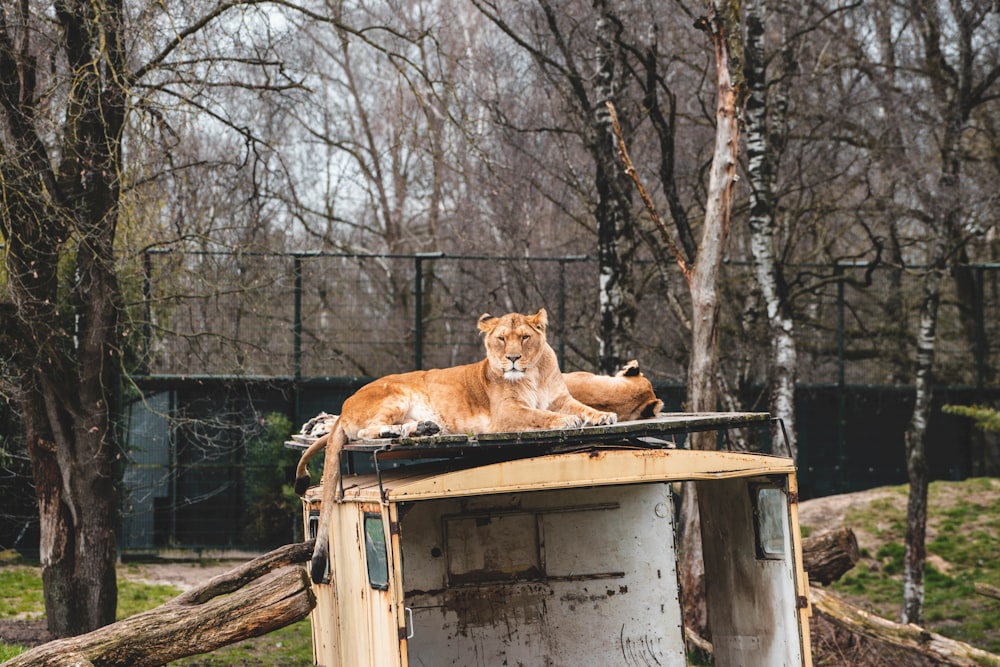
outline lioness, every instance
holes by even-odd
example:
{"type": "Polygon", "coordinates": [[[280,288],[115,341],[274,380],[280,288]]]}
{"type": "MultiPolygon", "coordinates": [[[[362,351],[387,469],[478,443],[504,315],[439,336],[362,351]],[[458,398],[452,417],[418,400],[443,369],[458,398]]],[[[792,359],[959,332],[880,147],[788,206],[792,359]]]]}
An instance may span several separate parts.
{"type": "Polygon", "coordinates": [[[657,398],[651,383],[641,372],[637,360],[630,360],[612,376],[596,375],[588,372],[580,371],[565,373],[563,377],[572,396],[591,407],[616,413],[620,421],[648,419],[658,416],[663,406],[662,401],[657,398]]]}
{"type": "Polygon", "coordinates": [[[617,421],[616,413],[592,409],[571,396],[559,370],[555,353],[546,341],[547,312],[541,309],[533,315],[511,313],[498,318],[485,313],[479,318],[478,326],[484,338],[486,357],[479,362],[467,365],[386,376],[363,387],[345,401],[332,431],[318,440],[309,449],[327,447],[323,475],[323,503],[311,568],[313,582],[321,582],[328,562],[330,509],[340,498],[340,453],[349,440],[449,433],[477,433],[570,428],[588,425],[612,424],[617,421]]]}
{"type": "MultiPolygon", "coordinates": [[[[641,372],[637,360],[630,360],[612,376],[598,375],[583,371],[564,373],[563,377],[572,397],[593,408],[615,413],[620,421],[628,421],[654,418],[661,413],[663,402],[657,398],[651,383],[641,372]]],[[[298,495],[303,495],[311,482],[307,463],[327,445],[327,438],[321,435],[302,453],[296,467],[295,490],[298,495]]],[[[307,435],[316,428],[324,434],[332,429],[337,417],[323,413],[314,418],[303,427],[303,432],[307,435]]]]}

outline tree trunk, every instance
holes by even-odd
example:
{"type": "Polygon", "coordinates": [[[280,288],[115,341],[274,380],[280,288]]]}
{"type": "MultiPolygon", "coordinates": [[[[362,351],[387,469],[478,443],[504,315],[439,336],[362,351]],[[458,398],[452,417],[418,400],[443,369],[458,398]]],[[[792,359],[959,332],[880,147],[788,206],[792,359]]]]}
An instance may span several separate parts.
{"type": "MultiPolygon", "coordinates": [[[[719,314],[718,281],[729,232],[739,144],[739,92],[742,87],[739,75],[734,76],[730,68],[742,60],[741,29],[738,3],[712,3],[707,24],[716,55],[717,96],[715,146],[710,170],[704,226],[697,259],[689,285],[692,308],[692,344],[688,375],[688,410],[694,412],[711,412],[717,409],[718,318],[719,314]]],[[[693,483],[686,483],[683,490],[681,514],[682,601],[686,623],[699,634],[705,634],[707,615],[699,513],[693,483]]],[[[715,449],[716,435],[710,432],[689,435],[691,448],[704,450],[715,449]]]]}
{"type": "Polygon", "coordinates": [[[856,538],[851,529],[843,527],[836,530],[827,531],[802,540],[803,564],[810,581],[825,585],[838,580],[858,562],[860,554],[856,538]]]}
{"type": "Polygon", "coordinates": [[[909,483],[904,561],[904,594],[902,618],[904,623],[921,623],[924,595],[924,568],[926,560],[926,534],[928,479],[924,442],[930,410],[937,317],[942,277],[941,263],[944,255],[944,240],[940,239],[935,244],[936,261],[924,277],[924,290],[917,341],[915,394],[915,405],[905,436],[907,474],[909,483]]]}
{"type": "Polygon", "coordinates": [[[282,547],[227,572],[161,606],[81,636],[53,641],[26,652],[4,663],[4,667],[94,667],[154,667],[188,656],[206,653],[235,642],[265,634],[305,618],[316,605],[305,569],[300,565],[312,555],[313,541],[282,547]]]}
{"type": "Polygon", "coordinates": [[[40,29],[25,2],[0,15],[0,70],[21,84],[0,86],[0,102],[14,150],[2,152],[0,228],[6,243],[4,258],[11,316],[0,323],[0,338],[16,381],[18,404],[24,417],[38,502],[41,534],[40,555],[49,630],[58,635],[76,634],[114,621],[116,604],[116,529],[115,446],[111,416],[112,401],[119,385],[122,299],[115,273],[114,245],[121,169],[120,145],[125,112],[122,78],[127,69],[119,38],[122,29],[120,1],[95,4],[73,0],[57,6],[58,35],[41,34],[40,42],[58,38],[60,75],[67,94],[62,128],[54,128],[37,119],[41,93],[35,90],[38,72],[31,39],[40,29]],[[54,132],[61,142],[54,158],[46,143],[54,132]]]}
{"type": "Polygon", "coordinates": [[[602,373],[612,375],[633,355],[630,348],[637,316],[635,292],[632,276],[632,257],[636,243],[635,226],[631,210],[630,189],[626,175],[616,166],[616,141],[611,114],[606,103],[614,101],[616,89],[620,88],[616,66],[617,54],[615,31],[620,22],[609,16],[604,2],[599,2],[600,15],[596,24],[597,50],[597,70],[595,78],[595,95],[597,99],[594,105],[596,188],[598,194],[595,214],[598,227],[598,251],[600,318],[600,341],[599,366],[602,373]]]}
{"type": "Polygon", "coordinates": [[[64,469],[57,461],[57,446],[28,424],[28,448],[31,458],[40,518],[40,555],[43,589],[48,629],[56,636],[75,635],[114,621],[117,602],[117,594],[115,566],[117,556],[115,534],[117,510],[110,477],[102,477],[98,471],[104,465],[109,472],[112,466],[100,456],[89,464],[89,470],[80,472],[78,463],[68,463],[64,469]],[[73,494],[65,491],[62,478],[64,474],[74,490],[73,494]]]}
{"type": "MultiPolygon", "coordinates": [[[[787,455],[797,460],[797,449],[794,406],[797,369],[797,352],[794,334],[794,324],[780,265],[775,256],[775,232],[776,228],[774,191],[775,167],[775,143],[781,144],[781,136],[773,143],[769,126],[768,83],[766,73],[765,36],[766,0],[752,0],[746,4],[747,36],[745,70],[749,95],[746,104],[748,175],[750,183],[750,210],[749,221],[754,270],[766,311],[770,343],[768,370],[769,411],[778,421],[772,426],[771,439],[775,453],[781,452],[777,445],[787,445],[787,455]]],[[[776,89],[779,96],[784,94],[780,86],[776,89]]]]}

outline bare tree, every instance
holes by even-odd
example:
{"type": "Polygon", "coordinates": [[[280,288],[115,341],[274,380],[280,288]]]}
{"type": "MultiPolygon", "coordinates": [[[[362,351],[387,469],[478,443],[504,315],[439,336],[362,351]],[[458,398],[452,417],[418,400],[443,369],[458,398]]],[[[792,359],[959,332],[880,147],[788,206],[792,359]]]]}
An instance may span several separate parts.
{"type": "Polygon", "coordinates": [[[767,74],[769,55],[765,49],[765,39],[767,15],[765,0],[752,0],[746,4],[746,55],[744,67],[749,95],[746,104],[747,152],[750,193],[749,225],[756,281],[761,293],[768,324],[770,354],[767,367],[768,379],[768,401],[771,415],[784,426],[772,426],[771,443],[787,442],[789,456],[797,458],[797,447],[795,423],[795,385],[797,369],[797,351],[794,333],[794,321],[782,264],[777,257],[775,248],[778,229],[774,194],[777,164],[777,155],[784,143],[784,115],[788,105],[786,85],[792,73],[791,44],[783,45],[777,73],[770,80],[767,74]]]}
{"type": "MultiPolygon", "coordinates": [[[[475,6],[530,56],[546,81],[560,94],[564,109],[563,122],[573,129],[575,139],[581,142],[593,170],[592,179],[582,192],[590,212],[596,220],[600,307],[600,338],[599,367],[606,372],[613,372],[631,353],[631,343],[637,314],[632,259],[637,247],[630,189],[615,160],[615,140],[605,102],[617,100],[625,94],[626,72],[622,71],[626,55],[622,45],[626,28],[622,18],[608,3],[597,2],[592,13],[576,5],[579,15],[561,10],[546,0],[539,0],[536,13],[522,17],[506,15],[499,3],[476,1],[475,6]],[[587,51],[594,53],[593,72],[586,62],[587,51]]],[[[517,132],[557,133],[567,131],[541,127],[535,124],[517,132]]]]}
{"type": "MultiPolygon", "coordinates": [[[[230,130],[239,125],[215,108],[208,93],[215,66],[227,57],[177,56],[179,47],[190,48],[198,34],[240,8],[239,4],[205,5],[200,13],[171,15],[162,3],[135,8],[117,0],[44,2],[21,0],[0,12],[0,191],[5,205],[0,210],[0,233],[6,245],[0,340],[8,355],[3,367],[2,390],[16,402],[26,430],[41,523],[41,558],[48,625],[56,635],[76,634],[114,621],[116,604],[116,530],[118,514],[116,463],[119,457],[111,411],[123,370],[124,328],[128,319],[119,277],[121,232],[135,222],[122,213],[123,193],[131,182],[125,148],[134,153],[143,137],[130,133],[129,114],[138,109],[157,118],[156,100],[186,103],[230,130]],[[156,32],[165,25],[186,27],[156,32]]],[[[248,58],[232,58],[275,78],[260,84],[261,89],[279,89],[289,82],[263,48],[248,58]]],[[[227,72],[213,82],[225,86],[241,84],[227,72]]],[[[250,8],[244,26],[265,17],[250,8]]]]}
{"type": "Polygon", "coordinates": [[[938,139],[939,171],[936,186],[922,198],[927,211],[925,221],[929,230],[926,272],[924,276],[917,345],[914,410],[906,434],[907,471],[910,485],[904,561],[904,595],[902,621],[908,623],[921,623],[923,613],[928,477],[924,442],[929,414],[941,284],[948,267],[955,265],[964,245],[966,208],[961,187],[962,163],[962,138],[974,111],[996,93],[1000,76],[1000,64],[988,56],[996,56],[995,46],[985,46],[982,40],[996,33],[995,8],[989,2],[951,2],[945,17],[936,3],[911,2],[911,15],[919,31],[921,53],[917,60],[926,76],[943,127],[938,139]]]}
{"type": "Polygon", "coordinates": [[[6,131],[2,147],[3,233],[7,290],[0,336],[13,357],[11,364],[15,377],[5,379],[20,408],[27,433],[41,521],[41,558],[49,629],[59,634],[75,634],[113,621],[116,607],[115,562],[115,519],[117,511],[113,463],[116,453],[109,410],[120,373],[122,298],[115,271],[114,243],[121,172],[121,139],[127,96],[118,78],[128,71],[122,36],[125,17],[120,3],[62,3],[56,11],[57,23],[51,30],[32,4],[20,1],[13,11],[0,14],[0,92],[6,131]],[[45,96],[66,110],[57,145],[51,141],[42,103],[45,96]],[[51,80],[37,62],[49,43],[59,49],[50,56],[61,65],[62,80],[51,80]],[[59,269],[65,263],[71,266],[71,278],[59,269]]]}
{"type": "MultiPolygon", "coordinates": [[[[696,26],[708,33],[714,51],[716,79],[715,138],[713,156],[709,174],[704,222],[693,265],[689,264],[669,229],[662,223],[628,155],[624,136],[619,132],[621,153],[628,173],[633,177],[651,214],[663,235],[663,242],[669,249],[687,281],[691,306],[691,352],[688,375],[687,408],[693,412],[712,412],[717,409],[719,286],[721,269],[730,229],[740,137],[740,124],[745,86],[742,65],[743,52],[742,17],[737,3],[713,2],[708,6],[708,16],[697,19],[696,26]]],[[[684,485],[681,506],[681,547],[682,559],[681,586],[686,623],[700,633],[708,628],[705,600],[704,566],[700,534],[700,518],[696,491],[692,482],[684,485]]],[[[712,450],[716,448],[714,432],[690,435],[692,449],[712,450]]]]}
{"type": "MultiPolygon", "coordinates": [[[[837,27],[844,60],[834,68],[856,87],[873,90],[872,104],[862,103],[844,115],[840,127],[847,131],[845,142],[874,166],[866,176],[866,186],[884,222],[882,239],[891,265],[893,285],[900,286],[903,267],[910,267],[920,275],[915,341],[910,366],[915,389],[914,408],[905,434],[906,462],[910,488],[904,566],[903,622],[920,623],[923,607],[928,474],[925,449],[935,372],[941,298],[946,277],[967,260],[968,244],[982,233],[978,209],[989,204],[964,168],[971,156],[965,140],[980,124],[976,116],[996,100],[999,75],[997,39],[998,19],[992,3],[973,0],[968,2],[878,2],[859,7],[837,27]],[[856,21],[858,16],[871,17],[874,35],[856,21]]],[[[903,322],[904,296],[896,293],[887,303],[886,314],[903,322]]],[[[970,288],[959,283],[957,293],[970,293],[970,288]]]]}

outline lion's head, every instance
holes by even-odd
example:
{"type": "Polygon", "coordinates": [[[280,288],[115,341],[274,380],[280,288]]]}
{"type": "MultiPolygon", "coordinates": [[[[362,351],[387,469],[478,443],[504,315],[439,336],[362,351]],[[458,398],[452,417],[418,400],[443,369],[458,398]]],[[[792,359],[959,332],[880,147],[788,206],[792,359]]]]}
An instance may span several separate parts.
{"type": "Polygon", "coordinates": [[[497,371],[509,382],[516,382],[524,378],[526,372],[537,365],[544,358],[548,345],[546,339],[547,314],[544,308],[533,315],[525,315],[518,313],[511,313],[498,318],[486,313],[481,316],[478,323],[479,329],[483,333],[489,366],[497,371]]]}

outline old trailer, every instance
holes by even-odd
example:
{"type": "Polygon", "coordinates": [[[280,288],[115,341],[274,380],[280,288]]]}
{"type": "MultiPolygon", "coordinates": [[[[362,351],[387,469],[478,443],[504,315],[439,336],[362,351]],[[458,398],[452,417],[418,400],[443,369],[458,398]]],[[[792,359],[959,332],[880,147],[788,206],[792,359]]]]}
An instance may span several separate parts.
{"type": "MultiPolygon", "coordinates": [[[[795,467],[789,458],[723,451],[694,451],[674,446],[672,440],[683,433],[769,423],[767,413],[713,414],[664,415],[654,420],[569,430],[351,443],[345,455],[352,460],[343,479],[344,500],[333,508],[328,576],[313,588],[318,602],[311,616],[315,664],[327,667],[686,665],[685,636],[679,593],[675,483],[693,481],[699,500],[709,619],[715,666],[811,665],[808,625],[810,609],[798,527],[795,467]]],[[[321,506],[321,489],[313,486],[303,499],[306,530],[314,536],[321,506]]]]}

